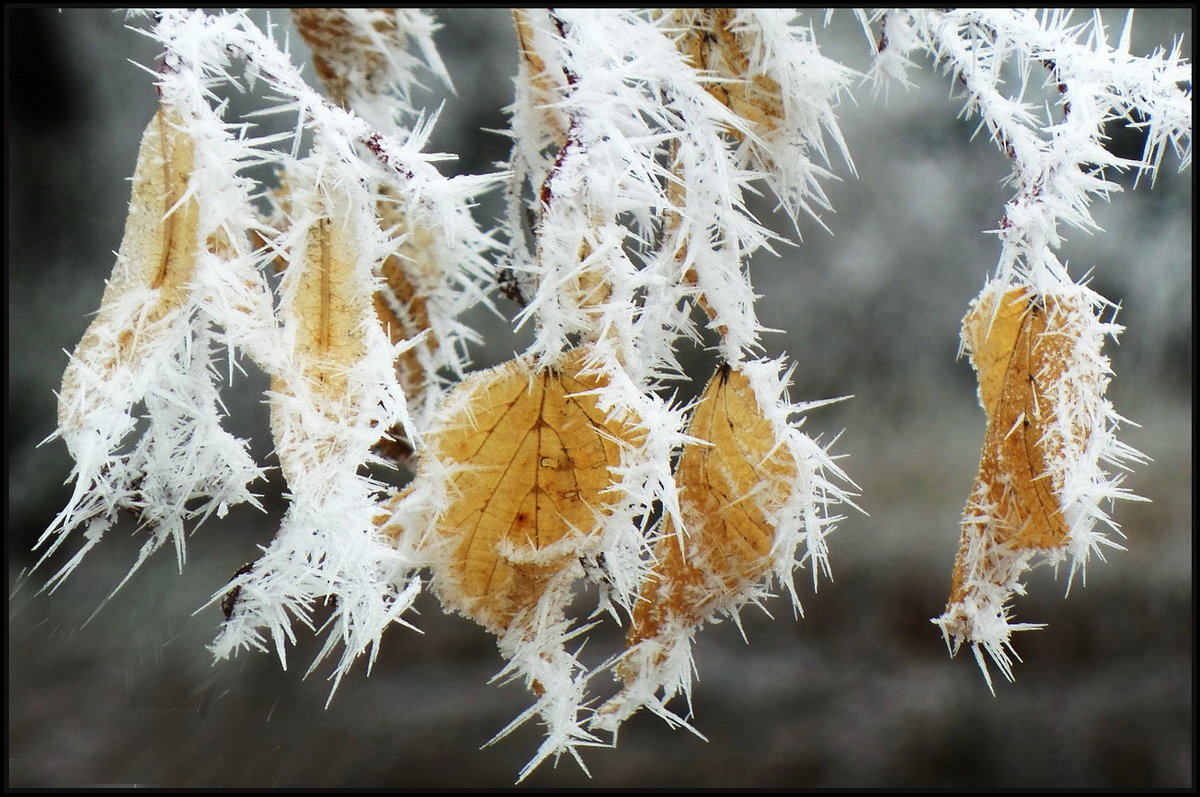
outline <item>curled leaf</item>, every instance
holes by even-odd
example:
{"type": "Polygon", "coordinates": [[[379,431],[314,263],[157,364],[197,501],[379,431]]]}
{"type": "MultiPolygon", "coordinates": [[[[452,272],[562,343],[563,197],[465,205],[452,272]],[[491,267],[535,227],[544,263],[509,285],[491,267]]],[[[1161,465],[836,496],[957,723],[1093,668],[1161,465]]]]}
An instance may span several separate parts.
{"type": "Polygon", "coordinates": [[[978,376],[980,401],[988,418],[977,478],[962,519],[962,536],[953,572],[950,596],[944,614],[933,622],[941,626],[953,653],[964,640],[972,643],[977,661],[991,685],[979,648],[984,649],[1011,680],[1011,632],[1041,626],[1010,623],[1008,600],[1023,589],[1019,580],[1037,554],[1059,561],[1069,551],[1080,561],[1105,538],[1089,530],[1097,519],[1107,519],[1096,505],[1097,497],[1123,497],[1114,482],[1098,481],[1096,462],[1105,448],[1113,461],[1127,455],[1112,439],[1107,424],[1113,413],[1102,397],[1107,381],[1107,361],[1099,352],[1103,331],[1083,291],[1038,294],[1028,288],[997,285],[986,288],[963,321],[963,341],[978,376]]]}
{"type": "Polygon", "coordinates": [[[536,25],[544,26],[547,22],[540,17],[533,18],[529,9],[512,8],[513,19],[521,57],[518,83],[519,89],[529,93],[528,104],[539,111],[542,116],[543,129],[549,133],[552,139],[560,144],[566,141],[568,124],[557,104],[558,96],[564,82],[560,69],[552,70],[543,58],[543,52],[549,49],[546,32],[536,25]]]}
{"type": "MultiPolygon", "coordinates": [[[[391,241],[391,250],[378,266],[380,280],[372,302],[379,324],[398,352],[395,362],[396,376],[410,406],[422,408],[434,398],[428,394],[431,381],[430,371],[436,366],[441,343],[432,330],[430,307],[431,298],[444,282],[443,268],[439,262],[434,231],[427,225],[415,223],[401,210],[394,191],[381,187],[375,209],[377,223],[391,241]]],[[[293,199],[286,174],[280,174],[280,188],[269,196],[275,209],[264,228],[274,233],[270,242],[260,233],[260,242],[279,252],[272,263],[276,271],[283,272],[294,257],[280,242],[293,214],[293,199]]],[[[301,246],[306,248],[305,262],[325,256],[351,255],[344,229],[335,244],[326,224],[326,229],[310,229],[301,246]],[[326,242],[324,254],[320,249],[322,236],[326,242]]],[[[401,424],[387,430],[375,446],[375,453],[395,463],[412,463],[412,442],[401,424]]],[[[304,283],[313,286],[313,280],[337,280],[318,269],[304,283]]],[[[328,265],[333,274],[347,274],[345,263],[328,265]]],[[[316,285],[316,302],[320,303],[320,286],[316,285]]],[[[352,287],[342,278],[343,292],[352,287]]]]}
{"type": "Polygon", "coordinates": [[[359,266],[360,246],[336,192],[323,188],[313,192],[315,208],[301,242],[290,255],[284,279],[284,298],[279,313],[289,333],[293,366],[287,373],[272,374],[272,427],[284,475],[291,484],[296,474],[329,457],[331,440],[300,423],[296,410],[287,408],[298,399],[332,420],[350,396],[349,373],[365,354],[364,338],[359,332],[364,320],[364,304],[370,301],[370,286],[363,283],[359,266]]]}
{"type": "Polygon", "coordinates": [[[375,234],[375,222],[364,196],[357,197],[333,182],[296,193],[290,200],[296,220],[286,234],[288,245],[279,247],[288,261],[281,286],[282,298],[278,312],[283,328],[284,366],[272,373],[271,424],[283,473],[291,486],[326,462],[364,460],[383,427],[408,426],[407,409],[393,369],[397,348],[384,334],[372,309],[375,289],[374,276],[380,245],[375,234]]]}
{"type": "Polygon", "coordinates": [[[625,689],[600,709],[593,725],[613,731],[639,708],[645,705],[672,724],[687,724],[664,707],[678,689],[688,692],[691,672],[690,640],[699,627],[721,613],[734,613],[742,604],[763,597],[766,578],[777,566],[777,522],[791,500],[805,467],[797,458],[783,431],[765,415],[754,385],[743,368],[724,364],[712,377],[694,410],[687,434],[696,440],[685,447],[675,470],[685,531],[677,529],[667,513],[655,550],[655,565],[645,581],[627,635],[627,653],[617,668],[625,689]],[[656,692],[665,687],[662,699],[656,692]]]}
{"type": "Polygon", "coordinates": [[[152,349],[153,343],[163,333],[165,321],[186,304],[197,261],[199,209],[195,198],[187,193],[194,162],[194,144],[176,110],[161,107],[143,133],[133,179],[131,199],[123,237],[114,269],[107,283],[98,314],[81,339],[64,374],[59,401],[59,427],[66,432],[85,423],[84,414],[95,404],[86,394],[97,378],[103,379],[119,367],[133,368],[152,349]]]}
{"type": "Polygon", "coordinates": [[[364,292],[356,272],[356,261],[359,254],[353,234],[341,220],[322,215],[309,229],[306,241],[305,268],[296,278],[297,283],[291,307],[298,325],[296,351],[306,377],[330,398],[340,398],[346,391],[346,371],[361,355],[364,348],[361,338],[354,334],[361,322],[361,306],[364,292]]]}
{"type": "MultiPolygon", "coordinates": [[[[380,268],[384,283],[374,295],[374,306],[380,322],[394,344],[414,339],[425,332],[427,338],[422,345],[434,349],[438,343],[428,331],[430,327],[428,306],[429,296],[441,274],[435,263],[429,263],[429,252],[432,248],[432,231],[422,227],[409,227],[396,218],[392,229],[397,251],[386,258],[380,268]]],[[[418,359],[415,348],[410,348],[403,353],[397,362],[398,377],[408,396],[415,398],[421,394],[428,379],[418,359]]]]}
{"type": "MultiPolygon", "coordinates": [[[[429,301],[441,283],[443,275],[435,254],[434,231],[427,226],[412,223],[398,207],[396,202],[385,191],[384,200],[378,203],[379,222],[393,240],[394,251],[385,258],[380,267],[382,281],[374,295],[374,308],[379,321],[393,345],[416,341],[397,356],[395,365],[398,380],[411,406],[422,407],[429,398],[426,394],[431,382],[430,365],[441,343],[431,329],[429,301]]],[[[411,462],[412,446],[401,426],[395,426],[376,444],[376,452],[394,462],[411,462]]]]}
{"type": "Polygon", "coordinates": [[[978,480],[996,524],[996,543],[1010,543],[1016,548],[1052,548],[1063,544],[1068,531],[1048,466],[1047,429],[1054,413],[1048,391],[1065,374],[1075,337],[1067,329],[1048,331],[1047,320],[1058,300],[1052,296],[1039,298],[1026,289],[1014,289],[999,297],[997,303],[979,303],[964,322],[964,334],[979,381],[979,396],[988,418],[978,480]]]}
{"type": "Polygon", "coordinates": [[[199,180],[192,176],[205,170],[209,150],[196,117],[164,101],[142,135],[122,242],[98,312],[76,348],[65,371],[59,397],[57,430],[75,460],[73,497],[38,541],[38,547],[53,538],[42,559],[50,556],[75,528],[86,528],[84,544],[50,581],[54,585],[67,576],[117,519],[119,511],[129,510],[147,535],[130,575],[169,539],[174,542],[179,567],[183,567],[188,520],[199,523],[214,512],[222,516],[230,506],[245,501],[257,503],[247,486],[261,474],[243,442],[220,427],[224,412],[214,380],[214,342],[221,338],[231,344],[269,303],[238,254],[236,202],[223,203],[219,210],[228,212],[219,222],[209,216],[201,227],[201,205],[217,211],[205,192],[214,187],[210,174],[199,180]],[[224,332],[212,330],[216,317],[224,332]]]}

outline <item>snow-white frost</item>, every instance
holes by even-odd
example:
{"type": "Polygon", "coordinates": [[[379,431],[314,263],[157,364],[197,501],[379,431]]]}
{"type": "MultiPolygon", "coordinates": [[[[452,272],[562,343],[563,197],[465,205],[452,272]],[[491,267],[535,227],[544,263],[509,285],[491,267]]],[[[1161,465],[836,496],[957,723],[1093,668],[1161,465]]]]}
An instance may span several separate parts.
{"type": "MultiPolygon", "coordinates": [[[[781,240],[747,210],[746,196],[767,186],[791,218],[833,210],[822,185],[853,164],[836,113],[857,75],[818,48],[816,30],[793,9],[659,11],[569,8],[515,13],[522,54],[511,115],[512,154],[505,174],[445,178],[424,148],[437,115],[414,106],[413,91],[426,76],[451,84],[433,42],[434,17],[413,9],[331,9],[312,26],[329,97],[308,84],[272,26],[257,27],[245,13],[172,9],[134,15],[163,50],[151,72],[163,108],[196,150],[185,193],[171,213],[196,203],[195,268],[178,305],[147,326],[138,322],[157,294],[118,279],[136,265],[137,246],[122,247],[104,307],[67,369],[57,431],[75,459],[73,495],[38,543],[48,558],[73,534],[83,542],[49,584],[65,579],[124,510],[135,511],[148,535],[133,569],[169,539],[182,566],[188,525],[256,498],[249,488],[265,471],[222,425],[221,383],[232,381],[239,352],[271,377],[272,432],[290,503],[277,533],[258,560],[213,594],[228,616],[212,648],[218,657],[246,648],[273,650],[284,664],[299,625],[328,632],[318,662],[339,648],[335,684],[364,651],[372,659],[385,630],[404,618],[420,590],[436,524],[456,499],[453,468],[423,455],[423,440],[443,418],[465,411],[450,392],[471,370],[467,348],[479,338],[462,318],[496,288],[523,306],[513,322],[533,331],[522,362],[546,370],[580,347],[599,410],[642,427],[611,470],[613,502],[597,520],[577,569],[565,570],[497,641],[508,663],[498,678],[522,678],[537,700],[496,737],[535,717],[547,736],[520,776],[579,747],[614,743],[619,725],[641,707],[690,730],[690,713],[667,707],[676,694],[691,699],[693,625],[680,621],[592,671],[578,657],[584,635],[602,612],[631,616],[666,521],[682,541],[689,533],[674,469],[688,438],[689,408],[666,397],[684,376],[675,352],[707,322],[723,362],[742,371],[794,475],[765,516],[772,533],[769,574],[718,606],[726,615],[784,588],[799,613],[796,568],[830,576],[828,541],[853,483],[798,418],[824,401],[790,403],[787,358],[763,359],[748,259],[781,240]],[[365,474],[386,431],[402,433],[420,463],[415,482],[403,493],[365,474]],[[236,119],[222,96],[232,90],[261,93],[296,123],[284,134],[255,137],[251,118],[236,119]],[[348,289],[301,297],[302,282],[327,266],[309,245],[333,225],[348,289]],[[589,683],[624,655],[639,665],[609,714],[599,713],[589,683]],[[471,216],[474,198],[506,183],[507,212],[501,229],[488,233],[471,216]],[[601,586],[601,609],[583,623],[562,614],[582,573],[601,586]],[[407,261],[419,308],[381,273],[390,256],[407,261]],[[412,327],[412,337],[397,342],[380,323],[373,300],[412,327]],[[305,337],[338,321],[354,344],[305,337]],[[265,164],[282,176],[279,191],[245,176],[265,164]],[[405,386],[400,360],[418,362],[422,378],[405,386]],[[132,327],[135,356],[114,356],[132,327]],[[697,34],[706,64],[688,60],[697,34]],[[313,348],[343,352],[323,362],[313,348]],[[274,289],[276,261],[287,267],[274,289]]],[[[1131,168],[1153,178],[1168,148],[1190,164],[1191,68],[1176,45],[1143,58],[1129,53],[1131,14],[1115,47],[1109,45],[1097,15],[1075,24],[1070,13],[1003,9],[857,11],[875,55],[868,79],[906,85],[919,56],[929,56],[964,96],[964,108],[1012,165],[1013,198],[1002,211],[994,289],[1025,286],[1099,312],[1108,303],[1072,278],[1057,257],[1066,227],[1095,231],[1089,202],[1119,190],[1110,171],[1131,168]],[[1146,150],[1137,162],[1118,158],[1105,147],[1105,125],[1120,119],[1146,130],[1146,150]],[[1052,93],[1050,104],[1025,99],[1030,85],[1052,93]]],[[[1140,458],[1113,436],[1120,419],[1104,396],[1109,371],[1100,343],[1120,328],[1097,317],[1082,333],[1053,395],[1050,477],[1071,532],[1065,549],[1072,575],[1113,542],[1097,526],[1117,530],[1105,507],[1127,494],[1109,470],[1140,458]]],[[[1037,555],[997,546],[980,534],[968,552],[967,598],[940,620],[952,649],[969,642],[986,677],[985,652],[1011,678],[1012,631],[1009,602],[1037,555]]]]}

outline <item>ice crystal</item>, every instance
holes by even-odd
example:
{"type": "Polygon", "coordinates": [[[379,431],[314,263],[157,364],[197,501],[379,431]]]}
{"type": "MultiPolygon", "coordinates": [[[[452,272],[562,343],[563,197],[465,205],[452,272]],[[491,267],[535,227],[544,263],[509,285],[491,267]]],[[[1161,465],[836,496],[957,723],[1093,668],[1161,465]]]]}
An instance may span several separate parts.
{"type": "MultiPolygon", "coordinates": [[[[224,428],[220,390],[242,354],[270,378],[271,433],[289,504],[273,540],[212,597],[226,614],[212,651],[273,650],[284,665],[298,628],[322,626],[336,684],[364,652],[369,661],[424,588],[493,634],[507,663],[496,678],[523,680],[535,701],[495,738],[534,718],[547,734],[519,779],[544,762],[615,741],[621,724],[642,708],[691,731],[692,640],[704,625],[785,590],[800,614],[797,570],[807,568],[814,588],[832,573],[828,539],[855,493],[827,444],[803,430],[806,414],[827,402],[789,399],[794,363],[764,356],[748,259],[780,240],[752,215],[746,198],[767,188],[793,220],[833,210],[823,186],[853,165],[836,113],[858,75],[818,48],[817,30],[797,12],[779,9],[570,9],[513,11],[520,61],[511,116],[512,153],[504,173],[446,178],[425,146],[437,115],[415,106],[421,80],[451,81],[433,43],[434,17],[413,9],[295,9],[292,21],[310,49],[323,92],[307,84],[272,26],[256,27],[245,13],[175,9],[133,15],[163,53],[152,73],[160,104],[142,139],[124,239],[97,316],[70,358],[60,393],[58,431],[75,460],[73,495],[38,543],[47,558],[75,536],[83,541],[48,584],[65,579],[126,510],[148,535],[131,572],[170,540],[183,567],[188,528],[239,503],[258,504],[251,488],[265,470],[224,428]],[[466,310],[491,303],[493,290],[516,302],[533,341],[509,363],[472,374],[466,310]],[[679,346],[699,341],[707,323],[720,363],[697,402],[678,404],[679,346]],[[230,90],[260,92],[295,123],[288,132],[262,137],[221,98],[230,90]],[[628,623],[627,647],[591,670],[578,655],[590,629],[607,615],[628,623]],[[505,222],[488,232],[471,215],[476,195],[506,185],[505,222]],[[570,615],[578,583],[593,585],[600,601],[592,617],[570,615]],[[411,483],[380,481],[384,460],[405,464],[411,483]],[[621,682],[605,699],[595,691],[601,673],[621,682]],[[247,174],[270,165],[278,182],[262,185],[247,174]]],[[[1069,580],[1113,541],[1109,503],[1129,496],[1111,470],[1140,459],[1114,436],[1121,419],[1103,396],[1110,376],[1101,343],[1118,332],[1109,303],[1070,275],[1057,256],[1067,228],[1095,230],[1088,204],[1117,190],[1113,169],[1155,175],[1168,149],[1190,164],[1191,71],[1177,46],[1142,58],[1129,54],[1131,16],[1114,48],[1096,15],[1077,25],[1067,12],[972,9],[856,12],[876,52],[867,79],[900,82],[927,55],[964,95],[964,110],[1011,163],[1014,195],[1002,212],[997,268],[962,325],[988,421],[978,480],[966,507],[950,602],[938,622],[953,652],[969,643],[990,685],[984,653],[1011,679],[1011,632],[1037,626],[1012,622],[1010,602],[1029,566],[1071,558],[1069,580]],[[1142,159],[1122,160],[1105,147],[1105,125],[1120,119],[1147,132],[1142,159]],[[1024,95],[1039,77],[1057,100],[1042,110],[1024,95]]]]}

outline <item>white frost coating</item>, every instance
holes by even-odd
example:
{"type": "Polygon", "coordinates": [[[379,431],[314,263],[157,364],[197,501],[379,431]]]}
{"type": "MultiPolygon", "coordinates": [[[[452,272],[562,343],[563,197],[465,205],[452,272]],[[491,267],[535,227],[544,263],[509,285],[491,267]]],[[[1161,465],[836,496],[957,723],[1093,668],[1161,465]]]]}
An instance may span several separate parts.
{"type": "Polygon", "coordinates": [[[569,599],[572,577],[564,577],[547,589],[548,598],[516,618],[511,629],[499,639],[499,650],[509,663],[492,680],[493,684],[523,677],[527,688],[539,693],[536,701],[496,734],[487,744],[494,744],[535,716],[540,718],[545,729],[546,737],[531,760],[522,768],[517,779],[518,784],[543,762],[551,758],[556,762],[563,753],[569,754],[587,774],[587,769],[577,748],[604,744],[586,728],[585,716],[580,710],[586,701],[585,691],[589,673],[578,660],[578,650],[572,654],[565,649],[566,644],[589,629],[591,623],[572,627],[572,622],[561,617],[561,607],[569,599]]]}
{"type": "MultiPolygon", "coordinates": [[[[54,586],[72,571],[124,509],[133,511],[150,533],[129,575],[169,538],[174,541],[180,568],[184,563],[186,526],[243,501],[258,505],[248,486],[262,475],[243,442],[221,428],[224,411],[216,384],[222,377],[213,360],[214,347],[228,350],[232,375],[234,347],[258,356],[270,348],[261,346],[273,328],[269,298],[244,239],[257,223],[249,202],[252,184],[235,173],[255,159],[251,143],[238,136],[210,110],[196,81],[167,80],[162,108],[186,127],[173,133],[179,146],[190,145],[195,156],[183,195],[167,215],[187,213],[186,203],[194,202],[198,219],[192,240],[183,244],[194,248],[195,266],[180,303],[166,308],[164,292],[138,280],[152,254],[146,243],[162,220],[153,207],[132,211],[103,306],[68,367],[59,401],[59,428],[52,437],[62,436],[76,462],[72,476],[76,483],[71,500],[39,540],[38,547],[48,543],[42,562],[76,529],[86,524],[86,543],[50,582],[54,586]],[[120,451],[137,425],[137,406],[145,406],[146,429],[127,452],[120,451]]],[[[140,169],[163,168],[146,160],[154,150],[144,142],[140,169]]],[[[163,135],[153,122],[146,136],[163,135]]]]}
{"type": "MultiPolygon", "coordinates": [[[[791,217],[831,211],[822,183],[832,178],[831,149],[854,171],[835,113],[854,73],[818,51],[813,31],[788,9],[738,9],[714,38],[712,70],[698,70],[681,48],[687,33],[712,25],[707,11],[658,12],[570,8],[519,12],[517,32],[526,48],[512,108],[510,174],[444,178],[435,165],[447,156],[423,152],[435,118],[411,103],[420,68],[450,84],[432,41],[433,18],[415,9],[342,11],[353,41],[338,56],[347,91],[334,102],[306,83],[284,47],[241,12],[160,11],[148,33],[164,50],[153,72],[161,101],[196,151],[175,214],[195,206],[194,272],[167,313],[146,315],[157,294],[120,281],[137,256],[122,243],[110,296],[64,379],[58,431],[75,459],[73,496],[38,543],[48,557],[81,533],[80,548],[48,583],[64,579],[125,509],[137,512],[148,535],[133,569],[169,540],[182,567],[188,525],[255,498],[248,487],[263,472],[240,441],[224,431],[218,379],[231,379],[239,352],[272,377],[273,432],[291,503],[276,535],[256,562],[213,595],[229,615],[212,650],[221,657],[243,648],[274,650],[283,664],[299,625],[328,631],[318,662],[342,648],[332,674],[336,684],[361,653],[373,658],[384,630],[403,619],[444,548],[434,543],[437,522],[457,500],[453,471],[422,454],[422,440],[462,407],[445,398],[469,370],[467,346],[479,338],[462,319],[498,282],[524,306],[516,321],[533,327],[526,363],[549,369],[583,347],[600,410],[645,426],[635,444],[623,439],[611,486],[613,499],[580,553],[498,641],[508,664],[498,677],[524,678],[536,701],[496,737],[537,716],[547,736],[519,777],[548,760],[598,743],[641,707],[698,733],[667,703],[692,689],[692,643],[699,626],[786,588],[798,613],[797,567],[830,576],[827,537],[853,496],[835,458],[793,418],[825,402],[790,402],[783,358],[763,361],[747,258],[779,241],[748,212],[745,197],[765,183],[791,217]],[[604,712],[589,693],[590,673],[572,647],[591,626],[563,614],[581,573],[600,586],[600,611],[631,615],[667,521],[682,541],[690,533],[675,472],[691,410],[664,396],[682,375],[676,347],[696,340],[702,311],[726,366],[744,371],[763,419],[797,471],[762,510],[773,535],[768,573],[736,594],[723,595],[700,623],[670,620],[624,655],[621,666],[637,673],[604,712]],[[325,222],[354,244],[349,337],[362,347],[318,379],[303,340],[296,286],[313,267],[305,250],[308,233],[325,222]],[[371,306],[383,261],[411,246],[422,333],[393,345],[371,306]],[[417,480],[399,496],[365,474],[380,434],[401,428],[420,462],[417,480]],[[294,114],[294,129],[259,139],[220,96],[246,88],[278,98],[270,113],[294,114]],[[496,241],[470,215],[474,197],[508,179],[507,226],[496,241]],[[279,168],[289,189],[269,220],[254,209],[272,193],[244,175],[248,167],[279,168]],[[420,395],[405,395],[398,370],[402,353],[420,364],[420,395]],[[289,264],[275,297],[266,276],[277,256],[289,264]],[[127,332],[137,356],[115,357],[127,332]],[[732,95],[752,82],[759,93],[732,95]]],[[[1112,471],[1142,458],[1114,437],[1120,419],[1104,396],[1110,372],[1100,344],[1120,327],[1095,317],[1108,303],[1073,280],[1057,257],[1065,227],[1096,230],[1088,204],[1119,189],[1107,170],[1133,168],[1153,178],[1168,147],[1190,164],[1191,70],[1176,47],[1142,58],[1129,55],[1129,23],[1113,48],[1094,19],[1075,26],[1067,13],[998,9],[859,11],[877,54],[871,77],[904,80],[912,55],[926,52],[966,94],[965,107],[1012,163],[1014,196],[1003,212],[994,290],[1020,287],[1088,311],[1068,368],[1049,391],[1048,473],[1070,532],[1062,549],[1040,553],[1006,547],[981,533],[969,540],[964,599],[938,620],[953,651],[967,641],[989,682],[985,654],[1011,679],[1011,632],[1037,626],[1011,622],[1009,602],[1036,561],[1070,562],[1068,587],[1119,530],[1106,511],[1113,498],[1131,498],[1112,471]],[[1141,161],[1119,159],[1104,148],[1104,126],[1120,117],[1148,131],[1141,161]],[[1040,77],[1056,102],[1034,105],[1022,93],[1040,77]]],[[[563,553],[566,543],[538,551],[496,550],[509,560],[545,564],[563,553]]],[[[402,286],[384,300],[397,318],[409,310],[402,286]]],[[[970,499],[982,529],[990,511],[982,491],[970,499]]]]}
{"type": "Polygon", "coordinates": [[[844,517],[833,513],[840,504],[854,507],[853,494],[839,485],[854,485],[853,481],[837,464],[829,451],[830,444],[823,446],[801,430],[805,414],[814,409],[842,399],[794,403],[788,401],[787,390],[795,365],[785,370],[782,358],[778,360],[761,360],[742,363],[739,368],[746,374],[763,415],[771,424],[775,439],[787,449],[786,460],[796,463],[797,477],[788,486],[786,497],[778,508],[768,506],[764,508],[768,522],[774,527],[774,540],[771,554],[775,582],[788,590],[796,613],[803,614],[794,583],[794,570],[809,562],[815,592],[821,574],[832,580],[826,537],[844,517]]]}
{"type": "MultiPolygon", "coordinates": [[[[940,626],[953,654],[965,642],[970,643],[990,689],[992,685],[981,651],[986,652],[1007,680],[1012,680],[1012,632],[1043,627],[1040,624],[1011,622],[1011,596],[1024,594],[1023,574],[1041,560],[1056,567],[1069,557],[1068,592],[1077,572],[1086,579],[1086,566],[1092,554],[1103,560],[1103,548],[1123,549],[1107,532],[1120,534],[1120,529],[1104,509],[1116,500],[1143,500],[1121,487],[1123,472],[1129,463],[1145,463],[1144,455],[1115,439],[1117,428],[1123,420],[1104,396],[1111,374],[1108,358],[1101,352],[1106,335],[1115,339],[1123,327],[1100,317],[1116,308],[1084,285],[1072,284],[1044,296],[1047,328],[1043,335],[1072,341],[1063,373],[1040,388],[1049,406],[1041,407],[1046,477],[1068,530],[1062,546],[1044,551],[1018,547],[995,538],[997,508],[987,504],[987,485],[977,485],[965,513],[967,548],[961,555],[964,597],[933,622],[940,626]]],[[[995,280],[986,287],[977,301],[982,306],[996,305],[1009,286],[995,280]]]]}
{"type": "Polygon", "coordinates": [[[1024,9],[961,9],[948,12],[903,10],[888,12],[885,24],[888,44],[879,61],[879,76],[893,72],[916,50],[925,50],[968,92],[963,114],[980,117],[980,126],[1013,162],[1012,183],[1018,194],[1006,207],[1006,222],[999,231],[1002,247],[997,277],[1046,291],[1071,280],[1051,251],[1062,245],[1059,222],[1085,230],[1097,229],[1088,207],[1093,196],[1106,197],[1121,187],[1104,177],[1105,169],[1136,168],[1139,173],[1156,174],[1164,149],[1171,146],[1179,156],[1181,170],[1190,164],[1192,107],[1190,87],[1192,66],[1181,58],[1178,41],[1169,54],[1161,48],[1145,58],[1129,54],[1128,28],[1115,49],[1108,44],[1098,14],[1076,25],[1069,11],[1032,11],[1024,9]],[[1133,119],[1135,112],[1145,118],[1135,125],[1148,129],[1146,150],[1140,162],[1121,159],[1105,149],[1104,124],[1116,119],[1133,119]],[[1021,95],[1037,73],[1060,95],[1054,110],[1061,118],[1050,118],[1021,95]],[[1021,76],[1015,95],[1007,93],[1008,69],[1021,76]]]}
{"type": "Polygon", "coordinates": [[[842,94],[848,91],[855,72],[820,53],[811,25],[799,24],[796,9],[759,8],[755,9],[737,9],[732,29],[754,45],[750,52],[749,74],[765,76],[778,84],[782,105],[780,122],[774,130],[762,131],[748,143],[748,154],[754,167],[765,173],[767,182],[793,219],[802,212],[819,221],[818,211],[832,210],[820,181],[837,178],[832,172],[827,135],[853,174],[854,169],[850,154],[837,121],[836,106],[842,94]]]}

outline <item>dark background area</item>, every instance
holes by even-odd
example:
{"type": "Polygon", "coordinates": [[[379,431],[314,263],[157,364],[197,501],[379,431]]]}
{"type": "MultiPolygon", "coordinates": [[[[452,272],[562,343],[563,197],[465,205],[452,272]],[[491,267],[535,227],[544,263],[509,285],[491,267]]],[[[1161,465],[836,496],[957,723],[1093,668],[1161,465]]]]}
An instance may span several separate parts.
{"type": "MultiPolygon", "coordinates": [[[[955,88],[922,62],[912,92],[892,85],[887,97],[857,85],[840,118],[858,174],[835,161],[827,232],[804,220],[803,243],[752,264],[761,321],[784,332],[765,339],[767,354],[786,352],[797,363],[792,398],[855,397],[812,413],[804,428],[836,442],[868,515],[852,514],[829,539],[835,580],[813,594],[806,572],[798,575],[806,616],[795,620],[782,598],[743,614],[747,645],[731,622],[705,629],[698,638],[694,721],[708,743],[641,714],[625,725],[617,749],[585,751],[590,780],[570,760],[542,767],[525,782],[530,786],[1035,787],[1191,787],[1194,783],[1192,528],[1192,177],[1170,153],[1153,189],[1145,182],[1093,208],[1103,233],[1070,232],[1062,258],[1121,308],[1121,345],[1108,347],[1115,373],[1110,395],[1118,411],[1136,422],[1121,437],[1154,460],[1129,476],[1126,486],[1151,500],[1114,509],[1127,539],[1064,597],[1066,571],[1035,570],[1015,608],[1016,620],[1048,625],[1016,636],[1015,684],[998,680],[992,697],[968,653],[951,660],[933,624],[946,599],[963,503],[973,481],[984,424],[969,363],[956,359],[960,320],[997,260],[994,230],[1008,196],[1004,157],[959,114],[955,88]]],[[[153,64],[153,43],[128,29],[120,11],[6,8],[6,157],[9,373],[7,403],[8,785],[17,787],[152,786],[499,787],[509,785],[541,740],[535,724],[484,750],[478,749],[530,702],[520,685],[487,685],[503,663],[489,634],[422,597],[413,630],[392,629],[369,678],[360,664],[325,708],[330,686],[321,672],[303,676],[318,647],[303,634],[285,672],[271,654],[214,663],[206,648],[221,618],[217,606],[197,610],[272,536],[283,510],[278,482],[266,485],[268,515],[240,509],[192,534],[183,573],[163,550],[94,616],[133,560],[140,540],[119,526],[55,594],[38,593],[50,570],[26,573],[36,559],[29,549],[67,499],[71,463],[61,442],[36,447],[54,428],[56,390],[68,355],[96,309],[121,236],[139,133],[155,106],[150,76],[129,62],[153,64]]],[[[461,155],[454,169],[484,173],[508,155],[503,130],[516,64],[510,21],[501,9],[440,11],[439,46],[456,84],[435,131],[433,148],[461,155]]],[[[236,429],[270,461],[262,379],[251,376],[227,394],[236,429]]],[[[1134,51],[1141,54],[1185,31],[1190,55],[1192,11],[1147,9],[1136,14],[1134,51]]],[[[868,62],[866,41],[844,12],[816,34],[825,52],[861,70],[868,62]]],[[[505,359],[524,345],[500,320],[479,313],[489,346],[476,352],[481,366],[505,359]]],[[[1114,145],[1132,157],[1141,152],[1137,133],[1113,128],[1114,145]]],[[[620,633],[609,624],[589,646],[612,649],[620,633]]],[[[695,351],[697,390],[712,357],[695,351]]],[[[479,206],[480,219],[499,218],[493,200],[479,206]]],[[[1105,14],[1116,38],[1124,11],[1105,14]]],[[[294,58],[308,57],[293,34],[294,58]]]]}

